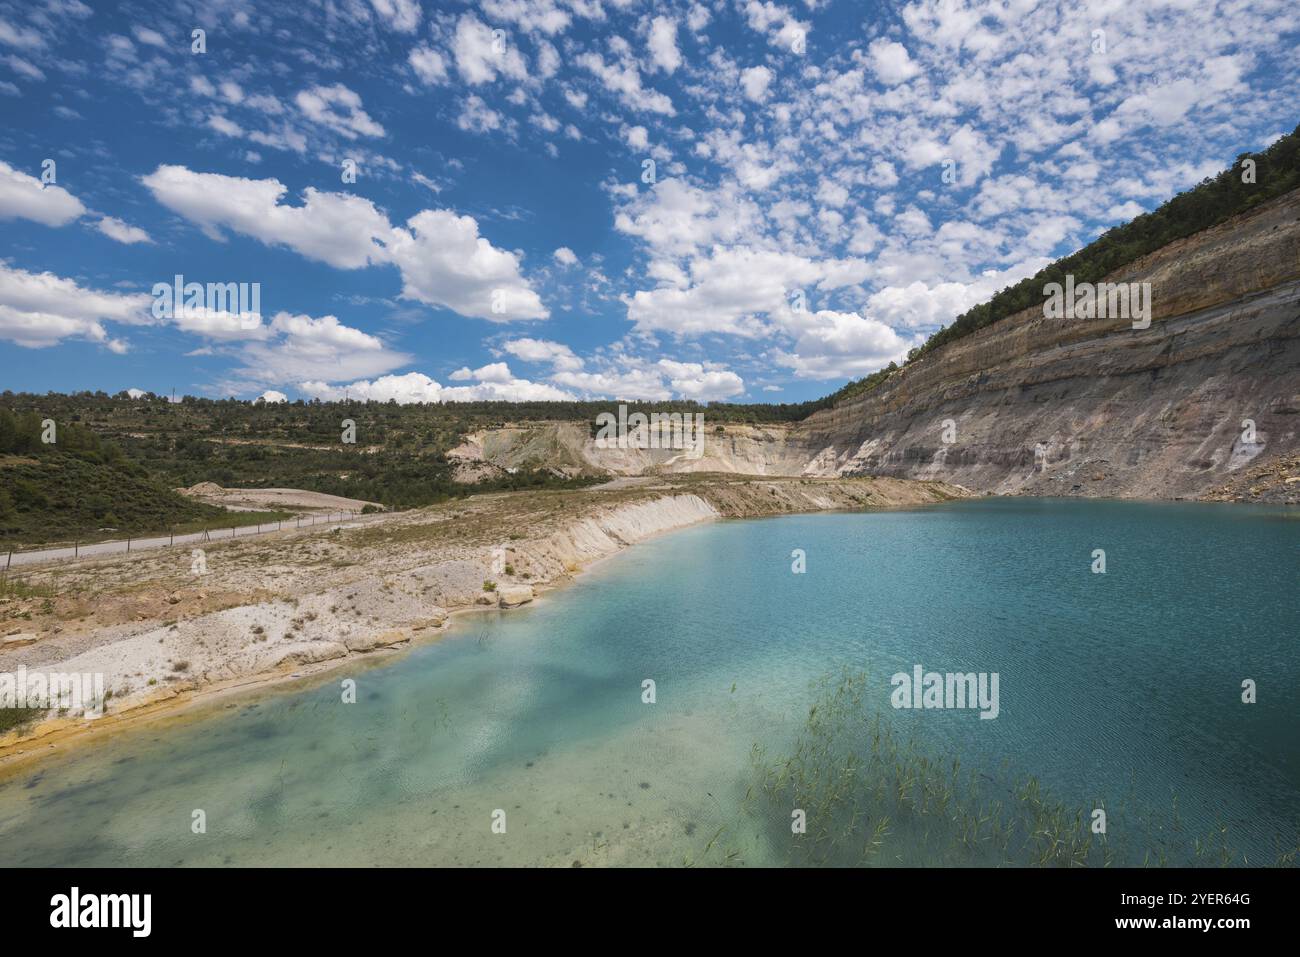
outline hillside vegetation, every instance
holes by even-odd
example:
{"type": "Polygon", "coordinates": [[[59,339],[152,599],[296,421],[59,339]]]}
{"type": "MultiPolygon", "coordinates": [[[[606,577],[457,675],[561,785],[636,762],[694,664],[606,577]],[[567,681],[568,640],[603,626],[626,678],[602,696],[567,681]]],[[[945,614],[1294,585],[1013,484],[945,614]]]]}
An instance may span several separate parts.
{"type": "MultiPolygon", "coordinates": [[[[170,526],[204,522],[241,523],[242,516],[180,496],[173,490],[205,482],[236,488],[298,488],[377,502],[394,509],[421,506],[480,491],[579,486],[592,478],[567,478],[547,470],[523,469],[470,487],[454,481],[445,453],[459,443],[466,429],[504,421],[510,405],[498,402],[492,410],[373,403],[287,403],[282,405],[188,398],[176,404],[155,396],[137,398],[93,393],[32,395],[7,392],[0,396],[0,541],[19,544],[108,537],[99,530],[111,527],[123,536],[166,531],[170,526]],[[58,438],[52,445],[41,442],[41,422],[53,420],[58,438]],[[355,443],[343,442],[344,420],[355,423],[355,443]]],[[[522,410],[542,417],[541,407],[522,410]]]]}
{"type": "Polygon", "coordinates": [[[106,537],[110,529],[124,536],[163,530],[170,526],[213,521],[226,514],[222,509],[192,501],[153,481],[145,469],[128,459],[117,445],[103,441],[92,431],[74,424],[56,425],[53,444],[41,442],[42,419],[31,412],[18,416],[0,407],[0,546],[106,537]]]}

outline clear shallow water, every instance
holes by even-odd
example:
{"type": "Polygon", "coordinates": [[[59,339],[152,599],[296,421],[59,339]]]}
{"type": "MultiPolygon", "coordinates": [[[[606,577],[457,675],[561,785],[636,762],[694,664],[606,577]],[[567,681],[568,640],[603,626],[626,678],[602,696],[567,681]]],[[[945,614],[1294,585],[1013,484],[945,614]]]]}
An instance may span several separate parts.
{"type": "Polygon", "coordinates": [[[816,679],[844,668],[869,670],[866,703],[940,759],[958,758],[997,787],[1008,767],[1032,775],[1068,807],[1140,805],[1160,820],[1177,800],[1177,827],[1191,836],[1227,824],[1233,847],[1266,864],[1293,845],[1300,805],[1300,602],[1300,513],[1252,507],[999,499],[910,511],[798,516],[700,526],[632,548],[532,607],[466,619],[448,636],[380,667],[340,673],[313,687],[236,701],[201,720],[168,721],[56,758],[40,769],[0,782],[0,865],[389,864],[671,864],[708,859],[721,840],[747,864],[786,862],[789,809],[742,813],[742,798],[755,782],[751,746],[779,755],[803,728],[816,679]],[[974,711],[892,711],[889,676],[917,664],[929,670],[1000,673],[1000,717],[981,721],[974,711]],[[349,675],[358,682],[358,703],[343,705],[338,682],[349,675]],[[1241,704],[1241,679],[1258,681],[1259,704],[1241,704]],[[1107,575],[1091,574],[1092,549],[1107,550],[1107,575]],[[806,551],[807,573],[791,574],[791,550],[806,551]],[[191,833],[192,810],[206,812],[207,834],[191,833]],[[645,678],[656,681],[657,704],[641,703],[645,678]],[[496,809],[506,811],[506,834],[490,830],[496,809]]]}

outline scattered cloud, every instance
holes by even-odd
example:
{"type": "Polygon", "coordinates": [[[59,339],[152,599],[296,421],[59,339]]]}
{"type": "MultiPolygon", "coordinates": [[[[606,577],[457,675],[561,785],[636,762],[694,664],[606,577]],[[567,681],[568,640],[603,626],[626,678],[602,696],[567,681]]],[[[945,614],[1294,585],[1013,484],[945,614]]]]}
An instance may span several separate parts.
{"type": "Polygon", "coordinates": [[[115,217],[105,216],[97,222],[96,227],[101,233],[118,242],[129,245],[139,243],[148,243],[152,241],[149,235],[144,229],[130,225],[115,217]]]}
{"type": "Polygon", "coordinates": [[[682,65],[682,57],[677,45],[677,21],[668,16],[655,16],[651,21],[647,44],[651,59],[658,70],[671,75],[682,65]]]}
{"type": "Polygon", "coordinates": [[[43,185],[39,179],[15,169],[0,160],[0,220],[20,218],[55,227],[65,225],[77,219],[87,212],[80,200],[57,184],[43,185]]]}
{"type": "Polygon", "coordinates": [[[361,96],[340,83],[332,86],[317,86],[299,92],[295,98],[295,102],[302,113],[313,122],[326,126],[350,140],[360,137],[382,137],[386,135],[383,127],[369,116],[362,107],[361,96]]]}

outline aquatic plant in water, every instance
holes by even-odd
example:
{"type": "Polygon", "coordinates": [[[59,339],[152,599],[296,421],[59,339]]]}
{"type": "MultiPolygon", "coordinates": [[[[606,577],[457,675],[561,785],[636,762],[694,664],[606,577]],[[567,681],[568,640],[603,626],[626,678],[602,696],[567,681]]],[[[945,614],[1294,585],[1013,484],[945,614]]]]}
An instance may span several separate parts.
{"type": "MultiPolygon", "coordinates": [[[[847,671],[821,679],[804,726],[788,754],[771,758],[758,743],[752,749],[753,780],[745,794],[738,819],[728,828],[735,844],[757,824],[774,862],[797,866],[1031,866],[1047,867],[1295,865],[1297,850],[1280,850],[1275,861],[1251,862],[1230,846],[1227,824],[1218,824],[1208,836],[1188,835],[1183,826],[1176,797],[1167,813],[1142,808],[1132,794],[1108,812],[1112,821],[1124,820],[1123,834],[1093,833],[1093,811],[1106,806],[1100,801],[1072,808],[1043,789],[1036,777],[1019,777],[1005,766],[994,773],[963,767],[959,757],[937,758],[913,737],[902,740],[883,713],[867,705],[868,673],[847,671]],[[799,816],[801,828],[791,827],[792,815],[799,816]]],[[[695,864],[741,863],[741,854],[722,832],[714,836],[695,864]]],[[[1293,835],[1278,840],[1280,849],[1297,844],[1293,835]]]]}

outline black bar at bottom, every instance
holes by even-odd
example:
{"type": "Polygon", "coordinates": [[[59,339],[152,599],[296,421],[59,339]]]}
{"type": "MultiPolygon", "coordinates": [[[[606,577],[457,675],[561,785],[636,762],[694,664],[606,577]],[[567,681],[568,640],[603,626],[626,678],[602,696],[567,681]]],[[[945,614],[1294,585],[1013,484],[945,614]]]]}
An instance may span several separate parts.
{"type": "Polygon", "coordinates": [[[429,934],[433,920],[447,933],[532,929],[540,938],[586,940],[589,945],[622,927],[631,935],[667,933],[683,924],[707,923],[710,939],[764,941],[768,934],[853,934],[865,944],[896,932],[911,940],[982,942],[1092,939],[1098,937],[1190,940],[1193,936],[1230,946],[1261,931],[1273,938],[1296,928],[1297,870],[925,870],[801,871],[610,870],[596,876],[589,870],[548,873],[535,870],[361,870],[335,869],[167,870],[57,869],[0,871],[6,945],[30,938],[76,935],[82,943],[93,939],[215,944],[248,942],[338,945],[350,940],[373,945],[375,930],[429,934]],[[119,927],[70,926],[114,921],[119,927]],[[78,913],[72,920],[74,886],[78,913]]]}

